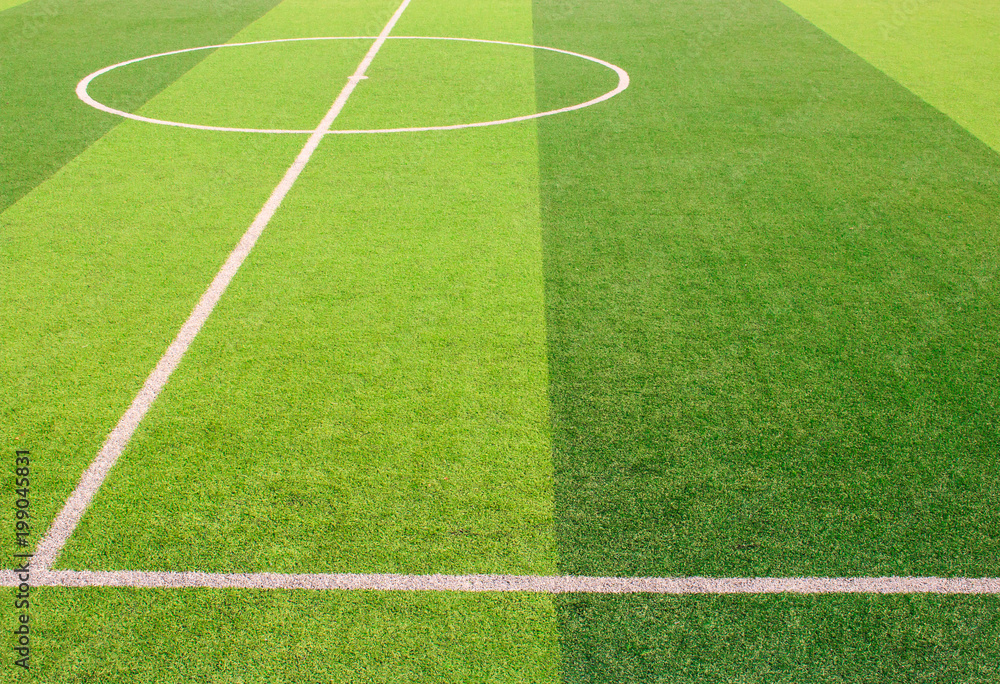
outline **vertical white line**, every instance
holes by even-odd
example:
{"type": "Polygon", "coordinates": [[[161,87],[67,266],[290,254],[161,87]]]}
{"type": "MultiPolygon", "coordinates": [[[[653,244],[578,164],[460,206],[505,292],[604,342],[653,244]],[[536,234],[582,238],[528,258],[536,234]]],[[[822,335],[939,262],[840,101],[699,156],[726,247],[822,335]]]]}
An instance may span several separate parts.
{"type": "Polygon", "coordinates": [[[211,283],[121,419],[111,432],[103,446],[37,547],[32,565],[44,571],[51,568],[94,497],[141,422],[158,396],[262,233],[338,116],[358,83],[366,78],[365,73],[411,0],[404,0],[383,29],[320,123],[310,136],[303,148],[211,283]]]}

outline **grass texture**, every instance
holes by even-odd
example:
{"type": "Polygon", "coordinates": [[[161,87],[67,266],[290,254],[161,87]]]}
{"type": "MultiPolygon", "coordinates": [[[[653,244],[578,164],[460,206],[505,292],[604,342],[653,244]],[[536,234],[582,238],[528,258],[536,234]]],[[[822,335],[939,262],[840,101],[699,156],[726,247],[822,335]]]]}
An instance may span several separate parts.
{"type": "MultiPolygon", "coordinates": [[[[633,87],[601,106],[517,126],[414,135],[327,137],[110,476],[58,563],[70,568],[235,571],[482,572],[607,575],[998,575],[998,266],[1000,157],[951,120],[775,0],[679,2],[569,0],[413,1],[394,34],[474,37],[548,45],[594,55],[628,69],[633,87]]],[[[271,4],[36,0],[0,13],[1,81],[0,314],[6,325],[0,359],[0,444],[33,450],[32,508],[36,537],[45,529],[224,259],[300,149],[305,138],[194,132],[123,121],[76,103],[71,89],[86,72],[129,57],[215,42],[378,34],[398,0],[286,0],[252,24],[271,4]]],[[[40,588],[33,591],[38,682],[294,681],[995,681],[998,642],[995,597],[859,596],[573,596],[40,588]]],[[[577,103],[612,87],[613,75],[595,64],[526,48],[389,40],[336,123],[341,128],[444,124],[500,118],[577,103]]],[[[145,62],[102,77],[92,92],[111,105],[156,116],[216,125],[313,127],[369,46],[364,40],[224,49],[145,62]]],[[[947,30],[975,43],[983,33],[957,22],[947,30]]]]}
{"type": "MultiPolygon", "coordinates": [[[[503,572],[548,574],[555,571],[541,263],[535,130],[531,125],[427,136],[360,136],[325,140],[93,505],[61,561],[64,567],[232,571],[503,572]],[[144,484],[149,472],[158,472],[163,486],[152,494],[144,484]]],[[[405,89],[424,63],[418,58],[380,72],[377,61],[348,107],[357,113],[373,109],[384,72],[391,89],[405,89]]],[[[514,50],[506,68],[520,72],[520,88],[506,93],[525,110],[533,104],[531,53],[514,50]]],[[[416,31],[450,8],[440,4],[413,7],[398,31],[416,31]]],[[[438,95],[413,86],[409,106],[418,112],[438,95]]],[[[530,6],[522,4],[523,34],[530,28],[530,6]]],[[[491,14],[484,10],[470,15],[485,23],[491,14]]],[[[274,19],[274,36],[286,33],[274,19]]]]}
{"type": "Polygon", "coordinates": [[[995,4],[987,0],[974,0],[871,2],[864,0],[846,0],[834,3],[817,0],[787,0],[786,4],[850,49],[942,111],[1000,153],[1000,68],[1000,15],[995,4]]]}
{"type": "Polygon", "coordinates": [[[31,0],[0,0],[0,11],[3,11],[12,8],[30,1],[31,0]]]}
{"type": "Polygon", "coordinates": [[[576,596],[558,597],[565,662],[562,681],[574,684],[613,682],[699,684],[810,684],[850,682],[859,684],[986,683],[1000,679],[1000,622],[997,597],[903,595],[741,596],[576,596]]]}
{"type": "MultiPolygon", "coordinates": [[[[590,575],[838,576],[927,574],[997,576],[997,393],[997,239],[998,156],[938,112],[776,2],[617,3],[536,1],[535,41],[597,55],[630,70],[633,86],[606,107],[538,123],[560,572],[590,575]]],[[[995,598],[898,596],[628,597],[558,597],[564,682],[700,682],[991,681],[997,677],[995,598]]],[[[559,70],[540,53],[536,69],[540,109],[564,92],[559,70]]]]}
{"type": "MultiPolygon", "coordinates": [[[[461,136],[327,139],[104,487],[60,562],[61,566],[227,570],[350,570],[555,572],[535,128],[526,126],[461,136]]],[[[303,144],[303,136],[216,135],[124,122],[4,214],[8,262],[24,280],[8,304],[27,323],[13,339],[22,372],[8,408],[36,458],[36,525],[43,530],[214,273],[303,144]],[[93,188],[80,203],[80,187],[93,188]]],[[[462,681],[555,681],[558,675],[557,624],[549,596],[503,596],[192,591],[40,590],[36,591],[37,663],[43,681],[462,681]]],[[[299,30],[331,35],[377,34],[396,4],[287,2],[233,40],[295,36],[299,30]]],[[[219,50],[140,110],[216,113],[201,100],[217,68],[220,116],[244,115],[226,96],[236,65],[219,50]]],[[[516,39],[531,39],[529,3],[482,6],[471,17],[501,33],[520,26],[516,39]]],[[[508,67],[525,76],[506,97],[523,109],[533,106],[532,56],[523,50],[508,67]]],[[[407,17],[410,33],[455,10],[439,3],[407,17]]],[[[396,88],[419,76],[418,65],[396,70],[396,88]]],[[[413,81],[413,112],[429,105],[436,94],[422,94],[413,81]]],[[[357,64],[329,79],[340,85],[357,64]]],[[[331,57],[321,44],[312,59],[331,57]]],[[[318,85],[306,98],[323,99],[318,85]]],[[[367,107],[359,87],[357,110],[367,107]]]]}
{"type": "MultiPolygon", "coordinates": [[[[539,123],[560,568],[571,574],[756,576],[937,575],[995,576],[1000,570],[997,386],[1000,364],[996,246],[1000,225],[1000,158],[980,141],[779,3],[718,0],[696,4],[576,3],[573,12],[540,0],[535,13],[536,40],[602,56],[632,71],[633,87],[606,107],[539,123]]],[[[537,72],[540,107],[563,84],[541,55],[537,72]]]]}
{"type": "MultiPolygon", "coordinates": [[[[371,41],[339,41],[289,42],[218,49],[185,75],[183,87],[168,88],[142,108],[143,115],[163,120],[211,126],[267,129],[313,130],[326,113],[342,85],[329,74],[350,74],[363,57],[371,41]],[[302,84],[290,88],[289,83],[302,84]]],[[[127,91],[121,81],[134,79],[132,71],[149,69],[155,62],[182,59],[185,55],[175,55],[142,62],[115,70],[95,81],[90,93],[99,101],[111,105],[127,91]]]]}
{"type": "MultiPolygon", "coordinates": [[[[332,592],[289,591],[75,589],[35,588],[32,676],[18,678],[6,661],[0,669],[0,681],[30,681],[51,684],[178,684],[197,681],[209,684],[279,684],[297,682],[342,682],[346,684],[430,682],[530,683],[558,681],[558,651],[551,600],[542,596],[433,593],[332,592]]],[[[13,624],[6,600],[0,612],[4,624],[13,624]]]]}
{"type": "MultiPolygon", "coordinates": [[[[0,361],[5,390],[1,399],[3,443],[31,450],[34,464],[32,509],[35,540],[41,536],[185,319],[202,292],[258,210],[251,201],[262,205],[297,153],[300,141],[288,137],[251,140],[244,136],[193,137],[177,129],[129,123],[119,126],[0,216],[4,239],[0,246],[3,288],[0,300],[4,319],[12,324],[4,333],[5,354],[0,361]],[[246,205],[234,207],[230,200],[236,194],[248,199],[246,205]]],[[[12,511],[4,510],[2,520],[12,526],[12,511]]]]}
{"type": "MultiPolygon", "coordinates": [[[[0,212],[13,203],[119,123],[120,119],[82,105],[74,93],[77,82],[89,73],[119,61],[170,50],[222,43],[276,4],[276,0],[42,0],[32,0],[0,14],[0,144],[4,162],[0,167],[0,212]]],[[[209,54],[197,52],[132,71],[133,78],[122,80],[119,103],[127,109],[135,109],[209,54]]]]}

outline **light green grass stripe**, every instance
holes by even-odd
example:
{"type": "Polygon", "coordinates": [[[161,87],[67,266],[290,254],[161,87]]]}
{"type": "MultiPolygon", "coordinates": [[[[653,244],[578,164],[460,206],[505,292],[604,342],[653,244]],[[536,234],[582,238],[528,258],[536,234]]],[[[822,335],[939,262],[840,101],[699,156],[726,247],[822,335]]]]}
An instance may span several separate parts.
{"type": "MultiPolygon", "coordinates": [[[[125,456],[67,549],[63,567],[234,571],[554,574],[555,570],[535,131],[531,124],[457,133],[326,139],[133,441],[133,457],[125,456]],[[147,472],[159,472],[168,484],[150,500],[143,483],[147,472]],[[212,461],[213,481],[201,484],[201,464],[212,461]],[[107,527],[125,527],[125,536],[106,534],[107,527]],[[202,541],[193,552],[186,540],[192,534],[202,541]],[[184,512],[185,526],[174,525],[175,511],[184,512]]],[[[345,125],[375,106],[380,88],[412,92],[414,110],[433,109],[438,103],[423,91],[425,46],[415,41],[389,42],[344,111],[345,125]]],[[[419,3],[400,21],[399,32],[416,33],[434,28],[434,17],[466,13],[465,34],[518,7],[471,10],[419,3]]],[[[513,49],[500,82],[509,89],[497,95],[534,107],[533,54],[513,49]]],[[[447,75],[460,91],[483,74],[459,61],[447,75]]],[[[530,6],[524,3],[522,32],[510,38],[529,41],[530,6]]]]}
{"type": "MultiPolygon", "coordinates": [[[[75,589],[33,588],[33,624],[32,681],[54,684],[89,682],[105,684],[155,684],[185,682],[293,684],[298,682],[349,683],[528,683],[557,681],[558,644],[551,638],[542,597],[522,594],[495,595],[446,593],[314,592],[223,590],[75,589]]],[[[15,618],[11,600],[0,603],[0,621],[13,626],[15,618]]],[[[15,681],[12,650],[2,671],[15,681]]]]}
{"type": "Polygon", "coordinates": [[[837,0],[782,0],[785,4],[866,60],[946,114],[996,150],[1000,151],[1000,52],[1000,12],[993,0],[837,0]]]}
{"type": "MultiPolygon", "coordinates": [[[[147,425],[145,444],[123,458],[101,494],[109,509],[127,502],[129,516],[88,515],[75,548],[94,559],[108,546],[151,564],[173,554],[178,567],[236,561],[246,567],[293,564],[306,555],[323,563],[380,563],[373,554],[322,555],[342,541],[392,534],[400,564],[447,563],[550,574],[554,570],[534,127],[523,126],[505,133],[403,140],[382,147],[373,139],[321,146],[302,191],[285,202],[299,209],[272,225],[209,324],[219,333],[183,363],[160,408],[163,430],[147,425]],[[328,407],[347,408],[358,376],[344,372],[340,359],[363,366],[373,379],[398,360],[410,383],[376,382],[364,411],[377,435],[357,423],[336,425],[328,407]],[[401,337],[398,354],[384,329],[349,325],[331,292],[347,299],[364,293],[353,313],[379,319],[401,337]],[[389,262],[357,259],[372,243],[372,219],[379,219],[389,262]],[[437,314],[463,327],[461,336],[420,337],[437,314]],[[394,526],[383,530],[369,509],[396,502],[394,526]],[[141,528],[172,537],[157,549],[131,536],[141,528]],[[353,509],[326,506],[355,484],[353,509]],[[474,181],[485,150],[497,170],[474,181]],[[425,451],[408,455],[391,447],[397,437],[425,451]],[[410,268],[434,270],[439,259],[445,268],[422,282],[410,268]],[[350,453],[353,439],[385,450],[350,453]],[[425,537],[435,547],[428,553],[408,553],[425,537]],[[427,291],[400,292],[398,284],[431,284],[427,291]],[[285,513],[305,523],[297,529],[282,526],[285,513]],[[179,470],[193,488],[174,490],[179,470]],[[393,288],[376,289],[379,276],[393,280],[393,288]],[[458,408],[449,420],[436,423],[441,411],[458,408]],[[386,175],[402,170],[401,190],[386,175]],[[380,420],[384,408],[398,420],[395,425],[380,420]],[[330,355],[330,342],[343,346],[344,355],[330,355]],[[325,449],[339,438],[346,452],[325,449]]],[[[38,467],[33,511],[44,528],[302,144],[302,137],[207,134],[125,122],[0,217],[9,238],[2,246],[5,319],[17,325],[7,363],[18,382],[4,397],[3,443],[31,442],[38,467]]],[[[163,681],[180,672],[227,682],[268,672],[268,681],[300,681],[321,674],[325,681],[557,681],[559,641],[550,597],[466,598],[459,595],[405,598],[325,594],[305,602],[268,592],[280,605],[261,614],[262,596],[255,592],[142,593],[72,590],[46,603],[46,681],[163,681]],[[88,622],[118,616],[107,632],[88,622]]],[[[376,33],[397,4],[290,2],[251,28],[260,38],[371,33],[347,20],[372,14],[376,33]]],[[[213,95],[222,107],[235,86],[206,89],[208,68],[227,66],[212,60],[163,92],[164,100],[196,109],[198,95],[213,95]]],[[[534,103],[530,53],[517,96],[534,103]]],[[[520,8],[528,26],[516,39],[530,38],[530,5],[520,8]]],[[[347,73],[331,76],[331,98],[347,73]]],[[[429,3],[428,11],[468,11],[429,3]]],[[[340,57],[320,52],[336,72],[340,57]]]]}
{"type": "MultiPolygon", "coordinates": [[[[352,73],[370,45],[370,41],[344,41],[281,43],[218,50],[185,75],[183,82],[165,91],[142,108],[141,115],[171,121],[232,127],[310,130],[317,125],[343,85],[342,80],[352,73]]],[[[376,36],[398,4],[381,1],[375,4],[362,0],[339,0],[333,5],[324,0],[286,0],[227,42],[234,43],[295,38],[346,36],[376,36]]],[[[105,95],[113,97],[116,80],[127,77],[126,68],[95,81],[94,95],[100,102],[105,95]]]]}
{"type": "Polygon", "coordinates": [[[32,450],[32,512],[35,540],[43,533],[173,337],[222,262],[275,185],[301,145],[297,138],[196,137],[184,132],[129,123],[116,128],[0,215],[0,319],[7,321],[0,374],[5,380],[0,400],[0,444],[32,450]],[[245,198],[246,204],[233,203],[233,197],[245,198]]]}
{"type": "Polygon", "coordinates": [[[32,0],[0,0],[0,12],[26,3],[32,0]]]}

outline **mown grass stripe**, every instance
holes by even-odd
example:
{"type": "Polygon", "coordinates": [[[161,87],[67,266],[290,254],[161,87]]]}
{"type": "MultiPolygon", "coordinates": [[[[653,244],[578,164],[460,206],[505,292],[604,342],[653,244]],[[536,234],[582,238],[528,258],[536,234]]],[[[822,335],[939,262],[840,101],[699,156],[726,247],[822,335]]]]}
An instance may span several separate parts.
{"type": "Polygon", "coordinates": [[[694,684],[742,682],[794,682],[798,684],[911,684],[915,682],[961,682],[965,684],[992,684],[1000,679],[1000,597],[993,595],[878,594],[658,595],[566,595],[556,598],[560,608],[564,650],[576,654],[575,660],[563,662],[563,681],[577,684],[607,682],[694,684]]]}
{"type": "MultiPolygon", "coordinates": [[[[1000,157],[961,127],[778,2],[621,3],[615,6],[537,0],[536,41],[596,54],[629,70],[633,87],[603,107],[539,123],[561,571],[579,575],[838,576],[927,575],[991,576],[1000,569],[999,398],[995,380],[1000,372],[1000,282],[995,255],[1000,229],[1000,157]]],[[[565,78],[538,54],[539,106],[562,94],[565,78]]]]}
{"type": "MultiPolygon", "coordinates": [[[[0,12],[4,11],[13,7],[27,3],[33,0],[0,0],[0,12]]],[[[41,2],[45,0],[37,0],[41,2]]]]}
{"type": "MultiPolygon", "coordinates": [[[[0,169],[0,212],[5,209],[122,121],[82,106],[73,93],[77,81],[98,68],[133,57],[187,47],[224,42],[276,5],[278,0],[242,0],[230,2],[203,2],[199,0],[102,0],[93,3],[76,0],[35,0],[0,13],[0,124],[0,147],[4,152],[4,162],[0,169]]],[[[120,106],[133,111],[208,55],[207,51],[134,73],[122,83],[120,106]]]]}
{"type": "MultiPolygon", "coordinates": [[[[167,589],[37,587],[33,590],[31,674],[35,680],[53,684],[96,682],[103,684],[161,684],[165,682],[262,682],[288,684],[295,682],[413,684],[417,682],[524,683],[558,682],[558,643],[552,636],[548,621],[539,615],[541,606],[552,603],[549,596],[520,593],[395,592],[167,589]]],[[[543,615],[551,621],[551,609],[543,615]]]]}
{"type": "MultiPolygon", "coordinates": [[[[543,311],[534,127],[529,124],[482,132],[401,138],[395,143],[331,140],[321,146],[107,480],[59,561],[60,567],[244,568],[329,568],[331,564],[393,562],[461,570],[552,572],[551,467],[546,421],[543,311]],[[338,406],[331,398],[355,401],[358,375],[338,375],[345,362],[367,370],[376,389],[351,419],[375,417],[369,426],[347,423],[349,439],[371,440],[356,462],[349,443],[329,449],[338,406]],[[166,544],[135,542],[127,537],[143,530],[166,536],[166,544]],[[166,484],[181,470],[198,479],[193,489],[166,484]],[[101,502],[130,509],[128,519],[101,515],[101,502]],[[172,446],[151,453],[168,458],[149,468],[147,458],[162,435],[172,446]],[[378,440],[387,435],[419,450],[408,453],[378,440]],[[345,538],[375,553],[337,549],[345,538]],[[135,566],[116,562],[118,551],[141,558],[135,566]],[[240,346],[216,359],[219,342],[240,346]],[[357,324],[356,313],[374,317],[379,325],[357,324]],[[395,422],[379,420],[386,405],[395,413],[395,422]],[[202,537],[198,543],[177,542],[176,534],[202,537]],[[358,507],[339,505],[348,490],[358,507]],[[168,430],[159,434],[156,415],[164,416],[168,430]],[[198,363],[199,348],[208,353],[208,365],[198,363]],[[397,383],[386,362],[404,373],[397,383]],[[277,515],[259,518],[263,505],[277,515]]],[[[357,592],[296,592],[271,615],[324,623],[324,642],[291,656],[256,651],[249,680],[277,671],[341,672],[324,680],[433,681],[558,681],[558,637],[552,600],[548,595],[357,592]],[[404,660],[389,676],[367,677],[355,664],[359,652],[383,665],[404,660]],[[343,603],[372,605],[364,620],[326,617],[343,603]],[[383,636],[394,632],[426,646],[397,650],[383,636]],[[298,618],[288,605],[314,602],[298,618]],[[491,636],[484,644],[472,623],[491,636]]],[[[190,673],[197,666],[216,672],[213,644],[202,641],[183,657],[157,651],[148,634],[190,644],[170,631],[172,625],[206,624],[202,611],[174,608],[167,632],[146,628],[162,620],[162,604],[181,605],[191,597],[224,607],[217,624],[226,631],[232,611],[244,616],[280,592],[131,589],[39,587],[36,596],[48,612],[48,680],[161,681],[156,672],[190,673]],[[63,621],[54,597],[73,615],[97,616],[124,594],[135,594],[128,629],[82,630],[78,621],[63,621]],[[129,652],[113,660],[128,676],[107,672],[108,654],[98,635],[121,633],[129,652]]],[[[108,177],[98,189],[134,195],[125,170],[152,166],[140,181],[183,184],[203,170],[259,166],[284,171],[295,152],[249,157],[246,148],[281,144],[274,136],[206,135],[129,123],[18,208],[25,223],[51,209],[40,202],[64,184],[66,197],[88,177],[108,177]],[[161,140],[219,144],[222,153],[164,155],[161,140]]],[[[261,39],[295,35],[293,21],[327,36],[364,33],[342,17],[351,5],[374,14],[371,2],[334,3],[289,1],[252,29],[261,39]]],[[[467,2],[444,8],[426,2],[423,22],[408,21],[411,32],[457,16],[467,30],[512,23],[512,39],[530,41],[530,4],[521,2],[494,14],[495,3],[482,3],[488,19],[470,14],[467,2]]],[[[169,100],[211,104],[229,99],[225,55],[238,50],[219,50],[145,109],[169,100]]],[[[358,96],[401,70],[420,110],[441,104],[422,91],[421,51],[390,65],[388,43],[344,113],[368,114],[358,96]]],[[[530,53],[522,52],[515,69],[462,64],[461,77],[486,73],[502,97],[529,111],[533,101],[530,53]]],[[[220,200],[171,222],[179,237],[206,229],[249,202],[239,183],[203,198],[220,200]]],[[[127,202],[129,223],[145,234],[159,211],[178,206],[157,197],[127,202]]],[[[105,209],[106,199],[93,208],[94,224],[115,227],[119,216],[105,209]]],[[[187,313],[218,264],[214,264],[197,291],[174,294],[187,313]]],[[[128,288],[142,301],[163,296],[158,281],[147,290],[128,288]]],[[[159,358],[163,345],[160,321],[152,321],[159,358]]],[[[219,236],[229,248],[253,217],[242,219],[236,238],[219,236]]],[[[40,496],[56,489],[40,481],[40,496]]],[[[184,263],[192,254],[169,254],[184,263]]],[[[136,327],[118,324],[126,336],[136,327]]]]}
{"type": "Polygon", "coordinates": [[[782,0],[785,4],[873,65],[952,118],[995,150],[1000,152],[1000,55],[1000,13],[994,3],[981,0],[914,0],[880,3],[852,0],[831,3],[818,0],[782,0]]]}
{"type": "Polygon", "coordinates": [[[403,0],[345,85],[324,117],[220,270],[126,412],[111,433],[97,456],[38,546],[35,558],[43,569],[48,569],[55,561],[110,471],[128,444],[132,436],[212,312],[252,249],[345,105],[411,0],[403,0]]]}
{"type": "MultiPolygon", "coordinates": [[[[549,574],[553,571],[551,457],[548,429],[535,127],[531,122],[485,129],[400,136],[328,136],[132,441],[57,564],[61,568],[162,570],[549,574]],[[162,486],[149,495],[147,473],[158,472],[162,486]],[[205,483],[200,472],[210,461],[213,477],[205,483]]],[[[534,102],[531,53],[520,47],[390,39],[337,123],[356,128],[371,118],[461,112],[474,115],[504,107],[529,112],[534,102]],[[442,97],[433,87],[452,93],[485,93],[485,97],[442,97]],[[427,58],[442,59],[448,70],[427,71],[427,58]]],[[[521,1],[505,6],[427,3],[411,6],[396,30],[414,35],[435,31],[530,42],[530,4],[521,1]]],[[[213,92],[227,92],[226,72],[216,72],[213,92]]],[[[212,83],[200,69],[191,74],[199,91],[212,83]]]]}

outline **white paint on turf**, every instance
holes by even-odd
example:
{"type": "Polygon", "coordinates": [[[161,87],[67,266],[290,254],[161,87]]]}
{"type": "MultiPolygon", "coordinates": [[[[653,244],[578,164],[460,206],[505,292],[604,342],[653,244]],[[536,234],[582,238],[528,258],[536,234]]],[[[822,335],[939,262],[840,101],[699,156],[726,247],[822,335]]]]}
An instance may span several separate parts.
{"type": "MultiPolygon", "coordinates": [[[[568,55],[596,63],[615,72],[618,77],[618,82],[615,88],[587,101],[562,108],[515,117],[474,123],[418,127],[406,127],[377,129],[329,130],[325,134],[362,134],[440,131],[484,127],[519,122],[579,110],[608,100],[627,89],[630,83],[630,77],[624,69],[601,59],[561,49],[513,42],[464,38],[408,36],[396,36],[391,40],[419,40],[452,41],[501,45],[542,50],[568,55]]],[[[213,126],[157,119],[134,114],[115,109],[93,99],[88,92],[89,84],[99,76],[115,69],[146,60],[200,50],[289,42],[337,40],[364,40],[372,38],[360,37],[315,37],[311,38],[281,39],[206,46],[161,53],[138,58],[112,65],[92,73],[79,82],[76,89],[77,96],[85,103],[102,111],[146,123],[208,131],[277,134],[309,134],[315,131],[291,129],[262,129],[213,126]]]]}
{"type": "MultiPolygon", "coordinates": [[[[114,69],[145,60],[200,50],[295,41],[373,39],[369,37],[328,37],[269,40],[189,48],[137,58],[103,68],[85,77],[75,89],[80,99],[99,110],[146,123],[213,131],[311,135],[308,141],[223,266],[121,420],[114,429],[38,547],[32,564],[32,586],[171,588],[353,590],[566,593],[731,594],[819,594],[842,593],[890,594],[932,593],[937,594],[1000,594],[1000,578],[880,577],[804,577],[770,578],[525,576],[510,575],[300,574],[50,570],[53,564],[106,477],[151,406],[325,135],[453,130],[511,123],[577,110],[608,100],[628,88],[630,81],[627,71],[600,59],[560,49],[512,42],[459,38],[407,36],[391,38],[403,40],[445,40],[496,44],[552,51],[592,61],[613,70],[620,78],[616,88],[592,100],[560,109],[500,120],[444,126],[359,130],[334,130],[330,129],[359,81],[369,78],[364,74],[411,0],[404,0],[351,77],[318,127],[312,130],[228,128],[159,120],[114,109],[92,99],[86,89],[95,78],[114,69]]],[[[13,570],[0,570],[0,586],[16,586],[21,582],[13,570]]]]}
{"type": "MultiPolygon", "coordinates": [[[[32,570],[32,586],[162,588],[355,590],[406,591],[569,593],[625,594],[636,593],[685,595],[690,594],[906,594],[921,593],[944,594],[1000,594],[1000,578],[882,577],[789,577],[785,578],[621,577],[481,575],[329,574],[227,573],[180,572],[32,570]]],[[[19,581],[12,570],[0,571],[0,586],[17,586],[19,581]]]]}
{"type": "Polygon", "coordinates": [[[127,445],[136,429],[165,385],[255,244],[337,117],[411,0],[404,0],[383,29],[318,126],[311,134],[301,151],[205,292],[178,334],[147,379],[130,406],[110,434],[96,457],[37,547],[33,564],[44,571],[52,566],[110,471],[127,445]]]}

